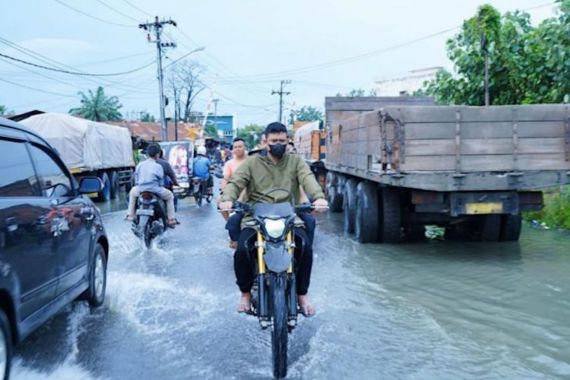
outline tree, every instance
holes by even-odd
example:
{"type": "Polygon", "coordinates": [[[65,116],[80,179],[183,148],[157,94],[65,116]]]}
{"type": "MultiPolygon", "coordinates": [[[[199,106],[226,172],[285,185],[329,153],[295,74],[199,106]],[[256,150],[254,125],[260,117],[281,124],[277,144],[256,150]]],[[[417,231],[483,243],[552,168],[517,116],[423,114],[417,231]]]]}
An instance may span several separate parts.
{"type": "Polygon", "coordinates": [[[0,105],[0,115],[5,115],[7,113],[7,109],[4,105],[0,105]]]}
{"type": "Polygon", "coordinates": [[[256,124],[249,124],[244,127],[237,130],[236,137],[242,138],[245,142],[248,149],[253,149],[260,142],[261,136],[265,130],[264,126],[256,124]]]}
{"type": "Polygon", "coordinates": [[[144,112],[141,117],[141,121],[144,122],[148,122],[155,123],[156,121],[155,117],[147,112],[144,112]]]}
{"type": "Polygon", "coordinates": [[[86,95],[83,91],[78,93],[81,97],[81,106],[77,108],[73,108],[68,111],[72,115],[82,117],[86,119],[97,121],[106,121],[121,120],[122,116],[119,110],[122,106],[116,96],[111,96],[109,97],[105,95],[103,87],[99,86],[94,94],[90,89],[86,95]]]}
{"type": "Polygon", "coordinates": [[[346,96],[351,97],[361,97],[365,96],[365,90],[361,88],[357,88],[359,89],[353,89],[349,92],[346,95],[346,96]]]}
{"type": "Polygon", "coordinates": [[[169,96],[173,97],[174,103],[175,116],[177,120],[182,120],[188,122],[191,114],[194,101],[197,95],[203,91],[206,87],[204,83],[200,79],[201,74],[204,72],[204,68],[196,62],[190,60],[186,60],[172,65],[167,78],[169,96]]]}
{"type": "Polygon", "coordinates": [[[204,127],[203,131],[204,135],[216,139],[219,137],[217,128],[212,124],[208,124],[204,127]]]}
{"type": "Polygon", "coordinates": [[[291,112],[291,121],[290,119],[291,125],[294,120],[303,121],[318,121],[324,119],[323,112],[319,109],[312,106],[304,106],[299,109],[291,112]]]}
{"type": "Polygon", "coordinates": [[[481,6],[475,16],[465,21],[459,34],[447,41],[447,53],[454,66],[454,73],[444,70],[437,73],[435,79],[426,83],[423,88],[413,95],[433,95],[440,104],[484,105],[485,101],[485,60],[487,56],[489,67],[489,82],[490,104],[560,103],[570,96],[570,66],[568,62],[570,55],[570,0],[558,0],[560,11],[558,16],[544,20],[540,25],[533,27],[528,13],[518,11],[509,12],[502,16],[497,10],[488,5],[481,6]]]}

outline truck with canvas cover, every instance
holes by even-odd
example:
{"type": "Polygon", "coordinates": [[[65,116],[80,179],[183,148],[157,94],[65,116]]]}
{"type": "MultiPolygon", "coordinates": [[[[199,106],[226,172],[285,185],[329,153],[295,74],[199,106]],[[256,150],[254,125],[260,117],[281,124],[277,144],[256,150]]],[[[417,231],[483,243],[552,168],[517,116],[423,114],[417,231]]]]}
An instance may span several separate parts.
{"type": "Polygon", "coordinates": [[[86,176],[98,176],[104,184],[103,190],[97,194],[99,200],[105,201],[116,197],[122,185],[128,192],[134,183],[134,162],[131,136],[129,130],[125,128],[75,117],[67,114],[51,113],[41,113],[24,119],[19,122],[41,136],[55,148],[64,162],[76,179],[86,176]]]}
{"type": "Polygon", "coordinates": [[[344,212],[344,228],[362,242],[380,241],[390,243],[422,236],[426,224],[446,225],[448,233],[460,232],[484,241],[518,241],[521,228],[521,211],[538,210],[542,207],[542,192],[537,190],[570,183],[570,107],[566,105],[489,106],[485,107],[386,105],[372,111],[358,112],[358,99],[348,103],[337,102],[335,98],[327,98],[327,192],[333,210],[344,212]]]}

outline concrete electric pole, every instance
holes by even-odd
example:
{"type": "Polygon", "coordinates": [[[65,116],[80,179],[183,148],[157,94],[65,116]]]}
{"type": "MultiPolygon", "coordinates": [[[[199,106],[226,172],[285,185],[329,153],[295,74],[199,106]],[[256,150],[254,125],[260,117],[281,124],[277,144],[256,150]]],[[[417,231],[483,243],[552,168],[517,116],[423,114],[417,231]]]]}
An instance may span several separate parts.
{"type": "Polygon", "coordinates": [[[272,91],[272,95],[277,94],[279,95],[279,122],[282,123],[283,103],[283,95],[289,95],[292,93],[288,92],[284,92],[284,86],[285,84],[289,84],[292,82],[289,80],[281,80],[280,85],[280,90],[278,91],[274,90],[272,91]]]}
{"type": "Polygon", "coordinates": [[[176,47],[176,44],[171,42],[162,42],[161,39],[162,28],[168,24],[175,26],[177,26],[176,22],[170,19],[160,21],[157,15],[154,22],[139,24],[139,28],[143,29],[148,32],[147,37],[149,42],[153,42],[156,43],[157,51],[157,76],[159,83],[160,111],[161,135],[161,141],[168,141],[166,118],[165,117],[165,112],[166,100],[164,95],[163,82],[162,55],[162,49],[169,47],[176,47]],[[151,34],[154,30],[156,40],[152,41],[151,34]]]}

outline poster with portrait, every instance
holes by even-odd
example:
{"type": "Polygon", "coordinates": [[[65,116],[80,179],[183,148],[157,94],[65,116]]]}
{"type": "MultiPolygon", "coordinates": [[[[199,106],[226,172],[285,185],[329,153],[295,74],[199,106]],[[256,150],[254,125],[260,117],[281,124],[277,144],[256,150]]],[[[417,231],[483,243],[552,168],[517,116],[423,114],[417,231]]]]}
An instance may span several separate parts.
{"type": "Polygon", "coordinates": [[[190,180],[192,176],[193,147],[191,142],[187,141],[179,141],[175,142],[165,142],[159,143],[164,153],[164,158],[169,162],[175,173],[180,187],[188,188],[190,185],[190,180]]]}

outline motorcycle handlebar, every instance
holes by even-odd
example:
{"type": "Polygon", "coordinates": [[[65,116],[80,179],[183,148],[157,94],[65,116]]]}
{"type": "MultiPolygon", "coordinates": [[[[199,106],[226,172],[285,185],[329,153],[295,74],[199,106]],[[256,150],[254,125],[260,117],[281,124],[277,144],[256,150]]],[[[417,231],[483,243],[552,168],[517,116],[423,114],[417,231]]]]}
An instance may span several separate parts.
{"type": "MultiPolygon", "coordinates": [[[[236,200],[233,204],[232,208],[228,209],[219,209],[220,212],[243,212],[243,213],[251,211],[253,207],[245,203],[240,202],[236,200]]],[[[325,210],[329,207],[317,207],[310,203],[305,203],[300,205],[294,206],[295,211],[304,212],[309,212],[315,210],[325,210]]]]}

